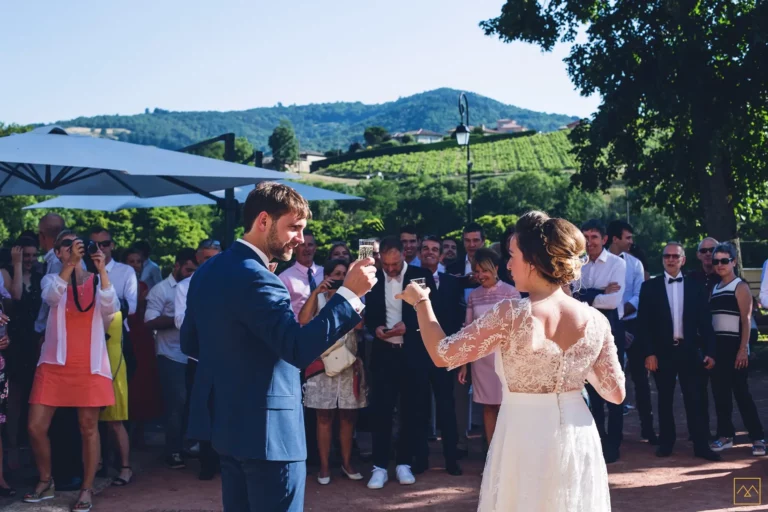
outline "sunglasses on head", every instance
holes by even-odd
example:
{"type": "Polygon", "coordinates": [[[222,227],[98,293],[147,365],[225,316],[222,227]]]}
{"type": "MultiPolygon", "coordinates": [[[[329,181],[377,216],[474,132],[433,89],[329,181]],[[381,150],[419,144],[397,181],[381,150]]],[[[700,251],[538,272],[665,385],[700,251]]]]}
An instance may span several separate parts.
{"type": "Polygon", "coordinates": [[[666,259],[668,259],[679,260],[681,256],[678,254],[663,254],[663,258],[666,259]]]}
{"type": "Polygon", "coordinates": [[[702,248],[697,251],[701,254],[703,254],[712,253],[714,250],[714,248],[702,248]]]}
{"type": "Polygon", "coordinates": [[[202,249],[221,249],[221,245],[219,241],[217,240],[208,239],[203,241],[199,244],[199,248],[202,249]]]}
{"type": "Polygon", "coordinates": [[[735,260],[732,258],[723,258],[721,259],[713,259],[712,263],[714,264],[712,265],[727,265],[733,261],[735,260]]]}

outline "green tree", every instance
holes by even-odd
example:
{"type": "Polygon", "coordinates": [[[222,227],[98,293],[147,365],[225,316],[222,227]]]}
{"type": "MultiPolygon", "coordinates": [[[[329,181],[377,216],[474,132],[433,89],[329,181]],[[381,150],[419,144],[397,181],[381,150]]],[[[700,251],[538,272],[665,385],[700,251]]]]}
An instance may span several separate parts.
{"type": "Polygon", "coordinates": [[[702,220],[705,232],[721,240],[738,240],[738,225],[764,207],[768,161],[768,68],[763,64],[768,61],[768,3],[755,0],[676,2],[665,0],[648,0],[641,2],[609,2],[598,0],[552,0],[544,4],[525,0],[507,0],[499,17],[480,23],[487,35],[496,35],[505,42],[522,41],[533,43],[548,51],[559,41],[573,42],[579,29],[586,24],[586,42],[575,44],[565,61],[570,76],[582,95],[601,94],[602,102],[592,121],[583,123],[569,134],[581,165],[572,180],[586,190],[607,189],[619,176],[641,194],[640,206],[655,205],[692,227],[702,220]]]}
{"type": "Polygon", "coordinates": [[[280,171],[285,171],[287,166],[296,162],[299,157],[299,151],[298,142],[295,135],[293,127],[290,121],[283,119],[270,136],[268,142],[272,151],[273,161],[276,169],[280,171]]]}
{"type": "Polygon", "coordinates": [[[363,137],[365,141],[368,146],[375,146],[383,142],[390,140],[390,135],[388,131],[384,128],[380,126],[372,126],[365,129],[363,137]]]}
{"type": "Polygon", "coordinates": [[[357,142],[353,142],[349,147],[348,149],[348,153],[355,153],[364,149],[361,143],[357,142]]]}

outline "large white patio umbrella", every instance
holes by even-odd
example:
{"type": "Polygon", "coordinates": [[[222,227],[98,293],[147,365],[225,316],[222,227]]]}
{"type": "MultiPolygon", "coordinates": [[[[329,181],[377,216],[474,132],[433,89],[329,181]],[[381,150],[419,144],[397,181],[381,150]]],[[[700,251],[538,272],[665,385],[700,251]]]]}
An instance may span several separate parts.
{"type": "MultiPolygon", "coordinates": [[[[28,206],[23,209],[40,209],[61,208],[106,211],[114,212],[122,209],[178,206],[217,205],[216,201],[197,194],[183,194],[151,198],[139,198],[132,196],[62,196],[28,206]]],[[[322,200],[362,200],[363,198],[320,188],[288,181],[282,182],[293,188],[309,201],[322,200]]],[[[234,197],[240,204],[244,203],[249,192],[253,189],[253,185],[242,187],[235,187],[234,192],[234,197]]],[[[223,199],[226,193],[222,190],[211,193],[217,197],[223,199]]]]}
{"type": "Polygon", "coordinates": [[[178,194],[209,192],[255,183],[265,180],[283,180],[290,176],[285,173],[179,152],[89,136],[69,135],[62,128],[47,126],[25,133],[0,138],[0,195],[130,195],[138,197],[153,197],[178,194]]]}

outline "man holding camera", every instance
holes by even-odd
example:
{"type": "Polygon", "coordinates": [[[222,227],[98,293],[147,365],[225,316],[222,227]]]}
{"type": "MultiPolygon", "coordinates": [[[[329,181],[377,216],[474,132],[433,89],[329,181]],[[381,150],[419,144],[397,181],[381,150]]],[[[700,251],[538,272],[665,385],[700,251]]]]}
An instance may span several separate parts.
{"type": "Polygon", "coordinates": [[[137,305],[138,284],[136,274],[132,267],[122,263],[116,262],[112,257],[112,252],[114,249],[114,243],[110,232],[106,229],[100,226],[96,226],[90,230],[90,240],[96,244],[105,255],[106,269],[110,279],[116,291],[118,298],[121,302],[122,309],[128,308],[122,312],[124,317],[135,313],[137,305]]]}

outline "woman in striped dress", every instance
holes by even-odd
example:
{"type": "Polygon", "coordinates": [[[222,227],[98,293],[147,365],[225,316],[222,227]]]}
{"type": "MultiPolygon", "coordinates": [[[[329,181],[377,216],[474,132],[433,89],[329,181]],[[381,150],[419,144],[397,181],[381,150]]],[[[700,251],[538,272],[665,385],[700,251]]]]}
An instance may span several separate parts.
{"type": "Polygon", "coordinates": [[[732,447],[735,431],[732,421],[733,398],[735,398],[743,421],[752,442],[752,453],[756,456],[761,456],[766,454],[763,428],[759,419],[755,403],[748,389],[748,366],[749,356],[748,347],[751,325],[752,298],[748,284],[735,275],[736,249],[729,243],[721,243],[714,249],[713,264],[715,271],[722,279],[714,288],[710,298],[710,303],[716,340],[716,364],[713,370],[712,381],[717,417],[717,440],[711,444],[712,451],[719,452],[732,447]]]}
{"type": "MultiPolygon", "coordinates": [[[[481,286],[473,290],[469,295],[467,305],[465,325],[469,325],[500,302],[506,299],[520,299],[520,293],[511,285],[499,280],[498,271],[500,256],[490,249],[480,249],[476,252],[473,271],[481,286]]],[[[497,364],[501,369],[500,351],[494,352],[472,363],[473,402],[483,405],[483,418],[486,437],[489,446],[492,439],[503,396],[501,382],[496,370],[497,364]]],[[[459,371],[458,379],[461,384],[466,384],[467,368],[465,364],[459,371]]]]}

